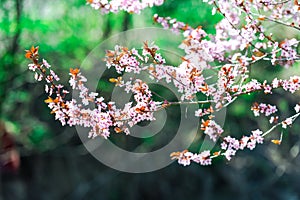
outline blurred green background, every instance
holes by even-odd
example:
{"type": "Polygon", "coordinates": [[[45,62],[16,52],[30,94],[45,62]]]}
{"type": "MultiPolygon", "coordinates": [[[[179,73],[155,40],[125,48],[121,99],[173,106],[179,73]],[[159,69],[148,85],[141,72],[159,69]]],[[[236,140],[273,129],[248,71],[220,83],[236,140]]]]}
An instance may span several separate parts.
{"type": "MultiPolygon", "coordinates": [[[[13,149],[15,157],[14,165],[3,166],[1,170],[0,183],[0,199],[167,199],[282,199],[300,199],[299,120],[291,128],[284,131],[284,140],[281,146],[273,145],[268,139],[278,139],[281,130],[277,130],[269,136],[264,145],[258,146],[253,152],[248,150],[241,152],[230,162],[218,160],[210,167],[202,167],[194,164],[185,168],[174,163],[166,168],[148,174],[129,174],[116,171],[101,164],[86,151],[74,129],[60,126],[59,122],[55,121],[43,100],[47,98],[44,92],[44,84],[37,84],[27,67],[29,62],[24,57],[24,50],[33,46],[40,46],[40,55],[45,57],[66,84],[69,68],[79,66],[92,49],[109,37],[117,33],[134,28],[159,27],[157,24],[153,24],[152,17],[155,12],[163,16],[170,16],[195,27],[200,25],[209,33],[214,33],[214,26],[221,19],[220,15],[211,16],[211,7],[197,0],[167,0],[163,6],[144,10],[139,16],[125,13],[102,15],[85,4],[85,0],[70,0],[66,1],[54,0],[48,1],[26,0],[0,0],[0,113],[1,159],[5,159],[5,148],[13,149]]],[[[299,92],[292,96],[277,89],[272,97],[258,94],[244,96],[228,108],[225,126],[226,134],[231,133],[238,137],[258,128],[267,129],[267,120],[263,118],[255,119],[249,109],[254,101],[277,104],[281,115],[285,117],[293,114],[293,105],[299,101],[299,92]]],[[[253,66],[251,73],[252,77],[262,80],[277,77],[285,78],[293,74],[300,74],[299,65],[284,71],[280,66],[272,67],[266,61],[253,66]]],[[[272,24],[271,29],[279,40],[287,36],[300,38],[299,33],[272,24]]],[[[108,86],[103,81],[100,86],[104,90],[108,86]]],[[[132,143],[120,135],[120,141],[132,143]]],[[[168,41],[161,41],[161,46],[166,45],[168,41]]],[[[119,135],[113,136],[113,140],[118,140],[119,135]]],[[[198,149],[197,143],[191,148],[198,149]]],[[[147,142],[155,142],[149,138],[147,142]]]]}

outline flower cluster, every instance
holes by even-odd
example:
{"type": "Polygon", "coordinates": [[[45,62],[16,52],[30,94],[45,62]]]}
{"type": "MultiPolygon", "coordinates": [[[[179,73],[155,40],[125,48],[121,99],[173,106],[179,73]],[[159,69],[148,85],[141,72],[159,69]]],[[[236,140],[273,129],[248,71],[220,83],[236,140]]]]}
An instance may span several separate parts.
{"type": "Polygon", "coordinates": [[[159,102],[156,102],[151,99],[152,95],[151,90],[150,92],[148,85],[140,79],[136,79],[133,84],[132,81],[126,81],[128,82],[121,81],[118,83],[120,87],[125,87],[125,91],[134,93],[134,99],[136,103],[133,107],[132,102],[126,104],[125,108],[122,112],[122,117],[126,116],[127,118],[131,119],[128,123],[130,127],[131,127],[138,123],[138,122],[145,121],[151,121],[155,120],[153,113],[159,109],[159,102]]]}
{"type": "Polygon", "coordinates": [[[267,81],[265,81],[262,83],[255,79],[253,79],[247,83],[243,85],[240,92],[236,94],[246,93],[250,93],[256,91],[264,91],[265,94],[272,94],[272,91],[273,89],[282,88],[286,91],[287,91],[293,94],[294,93],[299,90],[300,86],[300,76],[291,76],[289,79],[285,80],[274,78],[270,84],[267,83],[267,81]]]}
{"type": "Polygon", "coordinates": [[[259,116],[260,114],[260,113],[265,115],[266,116],[271,116],[269,115],[273,114],[277,112],[277,107],[274,105],[267,104],[263,103],[258,104],[256,101],[251,108],[251,109],[253,112],[255,116],[259,116]]]}
{"type": "Polygon", "coordinates": [[[192,27],[191,27],[184,23],[176,20],[177,19],[173,19],[170,17],[161,17],[157,14],[156,13],[153,17],[153,19],[156,23],[160,23],[165,29],[170,29],[175,33],[180,33],[180,31],[185,31],[184,35],[187,35],[193,30],[192,27]]]}
{"type": "Polygon", "coordinates": [[[172,158],[173,159],[177,159],[179,164],[186,166],[191,164],[191,161],[198,163],[201,165],[210,165],[212,164],[212,160],[210,151],[208,150],[202,152],[198,154],[196,152],[195,154],[188,151],[189,150],[185,150],[181,152],[174,152],[170,155],[172,158]]]}
{"type": "Polygon", "coordinates": [[[258,129],[254,131],[253,130],[251,135],[249,136],[244,136],[239,140],[230,136],[223,138],[223,142],[221,144],[221,150],[213,153],[212,155],[207,149],[199,154],[195,153],[197,154],[192,153],[187,150],[185,150],[181,152],[175,152],[170,155],[173,159],[177,159],[179,164],[186,166],[191,164],[191,161],[198,163],[201,165],[211,165],[212,163],[212,159],[220,156],[224,156],[228,161],[231,160],[232,156],[234,156],[238,150],[242,150],[245,148],[252,150],[255,148],[256,144],[262,144],[264,139],[262,136],[263,132],[258,129]]]}
{"type": "Polygon", "coordinates": [[[102,13],[107,13],[111,12],[116,13],[120,11],[125,11],[129,13],[139,13],[144,9],[148,7],[158,6],[163,4],[165,0],[87,0],[87,3],[91,5],[91,7],[97,10],[99,10],[100,9],[102,13]]]}
{"type": "Polygon", "coordinates": [[[285,1],[281,3],[274,1],[226,1],[204,0],[209,4],[213,5],[213,14],[219,12],[224,17],[216,26],[216,34],[203,38],[208,35],[201,28],[199,34],[199,27],[195,29],[170,17],[161,17],[154,14],[154,21],[161,24],[165,28],[169,28],[177,33],[183,30],[183,35],[188,39],[182,44],[188,55],[192,51],[199,54],[199,50],[205,51],[212,50],[206,53],[211,56],[214,60],[223,60],[226,58],[238,58],[233,61],[248,65],[260,59],[271,61],[273,65],[280,64],[287,67],[292,65],[295,61],[300,59],[296,49],[299,41],[294,38],[281,41],[276,41],[272,37],[272,33],[266,33],[263,22],[275,23],[295,29],[300,30],[299,4],[298,1],[285,1]],[[195,49],[194,42],[198,48],[195,49]],[[285,22],[290,20],[290,24],[285,22]]]}
{"type": "Polygon", "coordinates": [[[103,97],[99,97],[99,94],[94,92],[89,92],[89,89],[85,85],[86,79],[77,68],[71,68],[69,73],[70,77],[69,83],[73,90],[77,90],[79,93],[79,100],[73,99],[67,101],[67,95],[69,91],[65,90],[63,85],[57,83],[59,78],[50,67],[47,61],[43,59],[42,63],[39,63],[38,47],[36,48],[32,47],[30,51],[35,53],[30,56],[25,56],[32,60],[32,63],[28,65],[28,68],[35,73],[34,77],[39,81],[46,80],[45,91],[49,97],[45,101],[50,109],[52,114],[55,114],[55,119],[60,121],[62,125],[76,126],[81,126],[90,128],[89,137],[102,136],[107,139],[110,135],[110,128],[114,127],[115,132],[119,133],[122,132],[129,134],[128,126],[131,127],[139,122],[147,120],[155,120],[153,113],[158,110],[161,103],[155,102],[151,99],[152,94],[147,84],[138,79],[125,82],[121,78],[117,79],[113,79],[110,81],[118,83],[118,86],[125,87],[126,92],[131,92],[134,96],[135,104],[134,106],[132,101],[126,104],[123,109],[117,108],[114,102],[105,103],[103,97]],[[96,108],[92,109],[87,106],[91,103],[96,104],[96,108]]]}
{"type": "Polygon", "coordinates": [[[207,121],[202,120],[201,129],[202,130],[204,130],[204,134],[208,135],[212,141],[216,142],[217,138],[224,132],[222,128],[213,120],[205,120],[207,121]]]}

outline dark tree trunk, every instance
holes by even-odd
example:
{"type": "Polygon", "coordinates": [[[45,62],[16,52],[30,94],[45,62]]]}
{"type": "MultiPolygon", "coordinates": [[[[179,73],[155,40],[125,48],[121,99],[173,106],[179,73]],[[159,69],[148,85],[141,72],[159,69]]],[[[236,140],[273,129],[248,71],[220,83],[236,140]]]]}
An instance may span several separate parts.
{"type": "Polygon", "coordinates": [[[13,19],[16,23],[16,30],[8,47],[8,49],[6,53],[3,58],[3,69],[7,72],[8,76],[6,77],[5,78],[1,84],[2,86],[2,91],[0,94],[1,103],[0,104],[0,116],[2,116],[2,112],[3,103],[5,103],[5,99],[8,91],[10,87],[9,87],[11,83],[15,77],[18,66],[17,58],[17,54],[19,49],[19,41],[21,34],[22,29],[21,24],[21,19],[23,4],[23,0],[15,0],[15,19],[13,19]]]}
{"type": "Polygon", "coordinates": [[[123,24],[123,29],[122,27],[123,31],[124,31],[128,30],[130,26],[131,22],[131,15],[127,13],[126,12],[124,17],[123,24]]]}

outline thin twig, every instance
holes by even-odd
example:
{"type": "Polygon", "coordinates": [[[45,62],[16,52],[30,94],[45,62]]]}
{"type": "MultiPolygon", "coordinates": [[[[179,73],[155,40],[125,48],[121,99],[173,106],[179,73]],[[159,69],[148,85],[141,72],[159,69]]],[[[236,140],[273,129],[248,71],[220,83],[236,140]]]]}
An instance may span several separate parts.
{"type": "MultiPolygon", "coordinates": [[[[276,128],[281,125],[282,125],[282,123],[286,120],[281,121],[281,122],[277,124],[272,127],[261,136],[263,137],[269,134],[270,133],[276,128]]],[[[293,121],[294,121],[299,117],[300,113],[300,112],[290,117],[292,120],[293,121]]]]}

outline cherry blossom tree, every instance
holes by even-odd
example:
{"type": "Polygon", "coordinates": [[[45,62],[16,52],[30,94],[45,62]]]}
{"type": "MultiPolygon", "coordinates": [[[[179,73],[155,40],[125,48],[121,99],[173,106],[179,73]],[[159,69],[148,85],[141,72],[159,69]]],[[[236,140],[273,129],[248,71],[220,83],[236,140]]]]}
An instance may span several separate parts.
{"type": "MultiPolygon", "coordinates": [[[[162,17],[158,14],[153,15],[153,20],[164,28],[172,30],[176,34],[181,34],[185,37],[179,47],[185,54],[182,58],[182,62],[177,66],[166,65],[166,59],[162,55],[159,47],[150,41],[145,41],[142,50],[116,45],[114,49],[107,49],[105,59],[107,68],[113,68],[121,76],[113,77],[108,80],[129,93],[133,94],[133,101],[126,103],[124,107],[119,109],[114,102],[108,102],[98,93],[90,92],[86,85],[87,79],[78,68],[71,68],[69,73],[70,77],[69,83],[73,90],[79,91],[80,100],[66,98],[69,92],[59,81],[59,77],[52,69],[51,65],[44,59],[40,59],[38,46],[26,51],[26,58],[30,59],[29,70],[33,71],[36,81],[45,81],[45,91],[49,98],[45,100],[56,120],[61,121],[61,125],[90,127],[89,138],[103,137],[107,139],[112,132],[130,134],[129,128],[143,121],[155,121],[154,113],[171,106],[181,104],[190,104],[209,105],[195,111],[195,116],[199,117],[202,132],[215,142],[219,142],[219,146],[215,151],[207,150],[195,154],[186,149],[171,153],[171,159],[177,159],[179,164],[186,166],[193,162],[203,165],[211,165],[214,158],[223,156],[228,160],[235,156],[237,151],[248,149],[253,150],[257,144],[262,144],[266,136],[276,129],[286,129],[300,116],[300,103],[294,106],[295,114],[284,119],[277,115],[278,108],[266,102],[253,102],[251,109],[255,117],[262,115],[269,119],[269,128],[265,131],[258,129],[237,138],[230,135],[224,135],[224,131],[215,119],[214,113],[235,103],[238,98],[244,95],[255,93],[261,93],[271,96],[274,90],[281,90],[293,94],[300,89],[300,76],[294,75],[287,79],[281,79],[275,78],[271,81],[260,81],[251,77],[250,70],[255,63],[263,60],[269,62],[273,65],[280,66],[287,70],[295,65],[300,59],[297,49],[300,41],[296,38],[286,38],[280,41],[276,40],[268,29],[269,24],[279,24],[300,31],[300,3],[296,0],[275,1],[271,0],[219,0],[202,0],[212,6],[212,15],[219,13],[224,17],[216,26],[216,34],[207,34],[201,26],[192,27],[171,17],[162,17]],[[180,102],[170,102],[166,100],[158,101],[153,100],[154,94],[144,80],[132,78],[124,81],[121,75],[125,72],[135,74],[146,72],[153,79],[173,84],[181,95],[180,102]],[[217,78],[216,82],[211,84],[208,77],[203,74],[205,70],[215,70],[217,78]],[[195,100],[197,94],[205,95],[205,99],[195,100]],[[88,104],[95,104],[96,108],[90,109],[88,104]]],[[[115,13],[122,11],[138,14],[148,7],[163,6],[164,0],[88,0],[87,4],[104,14],[111,12],[115,13]]],[[[279,139],[270,141],[278,145],[282,142],[282,134],[279,139]]]]}

